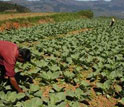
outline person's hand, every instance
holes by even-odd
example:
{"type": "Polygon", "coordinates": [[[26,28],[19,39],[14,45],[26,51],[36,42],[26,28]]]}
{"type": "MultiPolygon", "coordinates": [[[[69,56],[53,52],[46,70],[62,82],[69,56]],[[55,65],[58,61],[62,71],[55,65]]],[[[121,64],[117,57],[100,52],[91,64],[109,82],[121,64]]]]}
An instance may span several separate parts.
{"type": "Polygon", "coordinates": [[[18,93],[25,93],[25,91],[24,91],[20,88],[18,91],[18,93]]]}
{"type": "Polygon", "coordinates": [[[27,91],[28,90],[23,90],[21,87],[19,91],[17,92],[19,93],[26,93],[27,91]]]}

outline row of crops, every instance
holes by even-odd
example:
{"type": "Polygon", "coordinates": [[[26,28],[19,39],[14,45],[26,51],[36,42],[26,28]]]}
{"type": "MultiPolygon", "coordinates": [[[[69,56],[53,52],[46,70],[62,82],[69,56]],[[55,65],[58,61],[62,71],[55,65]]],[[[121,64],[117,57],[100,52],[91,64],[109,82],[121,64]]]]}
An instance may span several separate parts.
{"type": "Polygon", "coordinates": [[[123,103],[124,98],[124,36],[124,20],[117,20],[115,25],[111,28],[109,27],[110,19],[83,19],[79,20],[49,24],[45,24],[37,26],[30,28],[24,28],[17,30],[2,32],[0,34],[0,39],[15,42],[22,47],[27,47],[31,49],[33,55],[31,63],[27,63],[23,65],[18,62],[16,66],[17,78],[21,88],[28,91],[25,93],[16,93],[10,86],[7,81],[1,81],[0,86],[0,107],[54,107],[86,107],[90,106],[89,101],[93,99],[91,89],[93,89],[97,95],[104,95],[108,97],[112,97],[116,98],[119,103],[123,103]],[[78,34],[68,34],[68,32],[81,29],[86,28],[90,29],[89,31],[77,33],[78,34]],[[60,38],[59,35],[64,35],[60,38]]]}
{"type": "Polygon", "coordinates": [[[17,30],[5,31],[7,32],[0,33],[0,38],[4,40],[10,40],[14,42],[15,42],[15,41],[19,43],[22,42],[36,41],[40,39],[44,39],[48,37],[54,37],[60,34],[66,34],[67,32],[77,30],[83,28],[87,28],[91,27],[90,28],[94,27],[95,23],[98,23],[87,19],[85,20],[79,20],[73,21],[61,22],[49,24],[44,24],[37,26],[35,26],[31,28],[24,28],[17,30]],[[13,36],[10,36],[11,35],[13,36]]]}

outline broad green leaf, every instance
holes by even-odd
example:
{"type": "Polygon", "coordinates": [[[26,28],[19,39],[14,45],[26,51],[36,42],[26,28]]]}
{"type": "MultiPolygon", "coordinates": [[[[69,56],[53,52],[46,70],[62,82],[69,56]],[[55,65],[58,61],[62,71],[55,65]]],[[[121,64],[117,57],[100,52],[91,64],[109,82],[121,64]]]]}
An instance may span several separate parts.
{"type": "Polygon", "coordinates": [[[34,96],[42,98],[42,91],[40,89],[38,92],[34,93],[34,96]]]}
{"type": "Polygon", "coordinates": [[[5,106],[1,100],[0,103],[0,107],[5,107],[5,106]]]}
{"type": "Polygon", "coordinates": [[[40,88],[38,85],[31,84],[30,86],[30,90],[31,92],[35,92],[41,89],[40,88]]]}
{"type": "Polygon", "coordinates": [[[38,65],[38,66],[43,67],[45,67],[49,64],[45,61],[43,60],[39,62],[38,65]]]}
{"type": "Polygon", "coordinates": [[[17,102],[15,106],[16,107],[23,107],[23,103],[21,102],[17,102]]]}
{"type": "Polygon", "coordinates": [[[53,85],[53,89],[58,92],[61,91],[62,87],[61,89],[58,85],[54,84],[53,85]]]}
{"type": "Polygon", "coordinates": [[[74,101],[69,104],[71,107],[80,107],[79,102],[76,101],[75,103],[74,101]]]}
{"type": "Polygon", "coordinates": [[[108,81],[105,81],[103,85],[104,89],[109,89],[112,83],[112,81],[110,80],[106,80],[108,81]]]}
{"type": "Polygon", "coordinates": [[[39,98],[35,98],[31,99],[32,104],[31,107],[38,107],[42,106],[42,100],[39,98]]]}
{"type": "Polygon", "coordinates": [[[122,91],[122,87],[119,85],[114,85],[115,91],[118,93],[122,91]]]}
{"type": "Polygon", "coordinates": [[[60,67],[56,65],[54,65],[49,68],[53,71],[57,71],[60,70],[60,67]]]}
{"type": "Polygon", "coordinates": [[[80,84],[80,86],[87,87],[89,86],[89,83],[83,80],[82,80],[80,84]]]}
{"type": "Polygon", "coordinates": [[[5,98],[6,100],[6,96],[4,92],[2,90],[0,93],[0,99],[4,100],[5,98]]]}
{"type": "Polygon", "coordinates": [[[66,102],[63,102],[61,103],[55,107],[66,107],[67,103],[66,105],[66,102]]]}
{"type": "Polygon", "coordinates": [[[72,62],[72,58],[68,57],[66,59],[67,63],[72,64],[73,60],[72,62]]]}
{"type": "Polygon", "coordinates": [[[95,85],[99,88],[103,88],[103,84],[102,83],[98,83],[95,85]]]}
{"type": "Polygon", "coordinates": [[[39,98],[35,98],[37,97],[33,98],[30,100],[28,100],[25,102],[23,104],[24,107],[41,107],[42,105],[42,100],[39,98]]]}
{"type": "Polygon", "coordinates": [[[17,97],[17,93],[15,92],[8,92],[7,95],[7,101],[15,102],[17,98],[15,97],[17,97]]]}
{"type": "Polygon", "coordinates": [[[119,100],[120,103],[124,105],[124,98],[120,99],[122,100],[119,100]]]}
{"type": "Polygon", "coordinates": [[[11,89],[11,88],[9,85],[4,88],[7,90],[11,89]]]}
{"type": "Polygon", "coordinates": [[[75,75],[73,72],[67,71],[65,73],[64,71],[64,76],[67,78],[72,79],[75,75]]]}
{"type": "Polygon", "coordinates": [[[17,97],[18,101],[19,100],[25,97],[25,94],[23,93],[18,93],[16,97],[17,97]]]}
{"type": "Polygon", "coordinates": [[[60,73],[61,72],[54,72],[53,74],[52,72],[51,79],[57,79],[59,77],[60,73]]]}
{"type": "Polygon", "coordinates": [[[54,94],[55,93],[51,93],[50,96],[50,100],[49,104],[51,104],[55,105],[55,104],[64,100],[65,100],[65,96],[64,92],[61,92],[54,94]]]}
{"type": "Polygon", "coordinates": [[[73,97],[75,97],[75,95],[74,91],[70,90],[67,90],[66,92],[66,96],[73,97]]]}

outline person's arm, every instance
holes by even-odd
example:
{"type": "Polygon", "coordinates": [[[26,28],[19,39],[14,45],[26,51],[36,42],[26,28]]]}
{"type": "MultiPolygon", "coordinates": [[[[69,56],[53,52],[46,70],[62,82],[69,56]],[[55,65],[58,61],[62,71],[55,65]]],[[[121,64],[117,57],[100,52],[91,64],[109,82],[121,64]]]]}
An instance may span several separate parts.
{"type": "Polygon", "coordinates": [[[15,78],[16,77],[9,77],[10,81],[10,82],[15,89],[20,93],[20,92],[24,92],[23,91],[19,86],[15,78]]]}

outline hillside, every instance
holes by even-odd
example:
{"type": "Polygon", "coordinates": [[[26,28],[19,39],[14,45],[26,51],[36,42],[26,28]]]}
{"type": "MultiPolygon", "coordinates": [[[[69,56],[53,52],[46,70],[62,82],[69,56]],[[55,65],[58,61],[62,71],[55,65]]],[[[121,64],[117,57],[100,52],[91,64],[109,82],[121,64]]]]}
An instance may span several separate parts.
{"type": "Polygon", "coordinates": [[[0,12],[29,12],[31,11],[27,8],[23,6],[21,6],[17,4],[13,4],[8,2],[4,2],[0,1],[0,12]]]}
{"type": "Polygon", "coordinates": [[[27,13],[18,13],[14,14],[16,13],[6,14],[0,14],[0,31],[15,29],[17,29],[21,27],[29,27],[39,24],[50,23],[55,22],[53,23],[57,22],[70,21],[78,19],[87,18],[92,18],[93,16],[93,12],[89,10],[81,10],[83,11],[74,12],[66,13],[68,12],[64,13],[31,13],[33,12],[27,13]]]}
{"type": "Polygon", "coordinates": [[[100,0],[96,2],[90,1],[85,2],[81,1],[71,0],[45,0],[35,1],[19,0],[12,0],[12,3],[16,3],[26,7],[29,8],[30,8],[31,11],[36,12],[67,12],[78,11],[84,9],[92,9],[94,12],[96,16],[100,16],[103,15],[107,16],[112,15],[120,17],[124,17],[123,13],[124,11],[124,1],[122,0],[113,0],[110,2],[105,2],[104,0],[100,0]]]}

